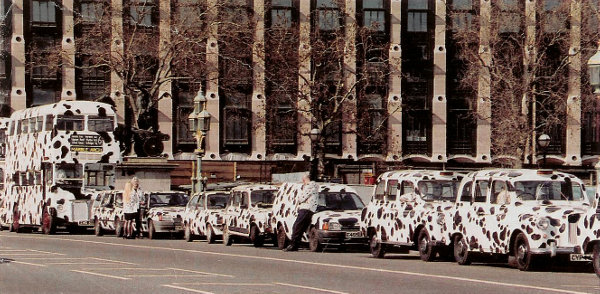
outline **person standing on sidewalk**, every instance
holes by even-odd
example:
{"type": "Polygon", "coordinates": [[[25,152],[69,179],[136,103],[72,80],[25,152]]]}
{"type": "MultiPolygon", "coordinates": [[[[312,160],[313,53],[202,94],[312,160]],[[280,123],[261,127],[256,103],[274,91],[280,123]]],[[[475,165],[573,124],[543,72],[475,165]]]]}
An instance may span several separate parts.
{"type": "Polygon", "coordinates": [[[294,223],[292,232],[291,244],[283,250],[285,251],[297,251],[304,233],[310,225],[313,215],[317,208],[319,191],[319,184],[311,179],[308,173],[303,176],[303,182],[302,189],[298,201],[298,215],[294,223]]]}

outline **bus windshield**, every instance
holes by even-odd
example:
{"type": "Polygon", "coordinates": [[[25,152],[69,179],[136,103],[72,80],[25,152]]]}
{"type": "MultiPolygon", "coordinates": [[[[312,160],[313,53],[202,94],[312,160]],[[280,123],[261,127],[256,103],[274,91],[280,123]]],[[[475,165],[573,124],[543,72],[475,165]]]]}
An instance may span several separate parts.
{"type": "Polygon", "coordinates": [[[107,187],[114,186],[115,174],[115,165],[113,164],[93,163],[95,164],[86,164],[84,174],[85,182],[86,186],[93,189],[102,190],[107,187]]]}
{"type": "Polygon", "coordinates": [[[103,117],[95,116],[91,116],[89,117],[88,118],[88,129],[89,131],[98,132],[112,132],[114,129],[114,118],[111,116],[103,117]]]}
{"type": "Polygon", "coordinates": [[[531,200],[535,200],[542,201],[546,200],[557,201],[586,201],[585,194],[580,184],[566,181],[519,181],[514,183],[515,192],[518,199],[526,201],[531,200]]]}
{"type": "Polygon", "coordinates": [[[57,164],[56,166],[55,179],[58,184],[64,183],[65,184],[74,181],[82,181],[82,174],[81,176],[82,169],[82,164],[72,164],[64,163],[62,164],[57,164]]]}
{"type": "Polygon", "coordinates": [[[83,131],[84,129],[84,116],[79,115],[75,116],[68,116],[60,115],[57,118],[56,130],[67,131],[83,131]]]}

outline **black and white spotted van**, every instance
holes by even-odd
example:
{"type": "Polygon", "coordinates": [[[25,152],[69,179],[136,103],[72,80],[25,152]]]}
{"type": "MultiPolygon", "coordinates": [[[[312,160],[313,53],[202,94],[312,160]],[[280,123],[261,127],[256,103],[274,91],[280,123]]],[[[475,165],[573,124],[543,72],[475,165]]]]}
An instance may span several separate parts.
{"type": "Polygon", "coordinates": [[[251,184],[234,187],[231,191],[231,197],[226,208],[224,216],[225,225],[223,233],[223,244],[227,246],[231,246],[235,239],[240,241],[249,240],[257,247],[264,245],[265,240],[272,239],[272,230],[269,221],[272,210],[273,201],[278,189],[276,185],[258,184],[251,184]]]}
{"type": "MultiPolygon", "coordinates": [[[[311,224],[303,237],[303,241],[308,244],[311,251],[320,251],[329,246],[339,247],[349,245],[367,245],[367,240],[360,230],[359,224],[361,211],[365,206],[354,189],[346,185],[329,183],[319,183],[319,195],[317,211],[313,215],[311,224]]],[[[281,186],[273,203],[273,212],[271,220],[271,226],[276,229],[278,247],[282,249],[287,246],[292,234],[292,229],[298,213],[298,197],[302,189],[302,183],[286,183],[281,186]]]]}
{"type": "Polygon", "coordinates": [[[459,182],[464,174],[448,171],[407,170],[386,172],[379,176],[372,199],[362,213],[361,231],[370,238],[370,250],[373,257],[383,258],[387,250],[394,249],[405,253],[412,249],[418,249],[422,260],[431,261],[436,257],[438,252],[443,252],[445,248],[444,227],[449,220],[445,217],[445,213],[453,209],[459,182]]]}

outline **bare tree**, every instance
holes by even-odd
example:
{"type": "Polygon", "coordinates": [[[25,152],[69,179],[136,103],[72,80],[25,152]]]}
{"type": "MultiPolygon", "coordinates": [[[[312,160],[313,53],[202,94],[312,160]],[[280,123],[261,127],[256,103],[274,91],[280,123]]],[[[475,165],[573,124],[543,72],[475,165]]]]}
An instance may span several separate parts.
{"type": "MultiPolygon", "coordinates": [[[[574,70],[585,80],[587,72],[585,66],[587,58],[581,56],[581,52],[589,58],[590,42],[585,40],[598,39],[597,28],[593,28],[589,20],[590,14],[584,12],[594,8],[591,1],[582,1],[582,19],[581,34],[583,38],[581,51],[570,50],[572,40],[571,35],[571,12],[572,6],[570,1],[555,1],[556,5],[543,5],[543,1],[528,15],[522,1],[501,0],[492,2],[490,19],[483,18],[481,14],[474,14],[470,23],[454,22],[452,38],[457,47],[457,57],[461,62],[459,87],[469,92],[476,93],[484,88],[490,88],[491,112],[480,112],[474,111],[473,115],[481,119],[491,121],[492,135],[492,154],[503,164],[510,166],[518,166],[529,159],[535,149],[535,134],[547,133],[552,139],[548,152],[556,154],[564,153],[565,122],[567,117],[567,99],[569,87],[569,78],[573,57],[583,58],[582,67],[574,70]],[[482,44],[480,30],[489,32],[482,44]],[[527,30],[531,27],[535,27],[535,34],[527,30]],[[489,75],[489,79],[481,79],[482,75],[489,75]]],[[[458,19],[463,12],[449,4],[450,19],[458,19]]],[[[589,96],[589,90],[584,83],[582,93],[589,96]]],[[[478,105],[477,96],[471,96],[473,105],[478,105]]],[[[586,109],[588,100],[584,99],[582,109],[586,109]]]]}

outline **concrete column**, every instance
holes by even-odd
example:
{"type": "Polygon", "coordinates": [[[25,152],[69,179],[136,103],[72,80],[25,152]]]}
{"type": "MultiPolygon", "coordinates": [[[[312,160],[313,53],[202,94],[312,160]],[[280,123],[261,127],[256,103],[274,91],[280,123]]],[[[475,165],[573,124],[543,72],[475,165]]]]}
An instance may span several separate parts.
{"type": "Polygon", "coordinates": [[[432,124],[432,136],[431,140],[432,144],[432,162],[447,162],[446,147],[447,107],[446,90],[446,48],[445,44],[446,26],[446,5],[444,0],[436,0],[435,9],[435,20],[433,56],[433,70],[434,74],[433,79],[432,124]]]}
{"type": "Polygon", "coordinates": [[[62,29],[63,33],[62,44],[62,64],[61,68],[62,72],[62,85],[61,100],[76,100],[75,83],[75,49],[74,33],[73,0],[62,0],[62,29]]]}
{"type": "Polygon", "coordinates": [[[11,48],[11,86],[10,103],[11,111],[19,110],[26,108],[25,74],[25,49],[23,9],[23,0],[14,0],[11,13],[12,15],[12,25],[11,48]]]}
{"type": "MultiPolygon", "coordinates": [[[[169,135],[169,140],[163,142],[164,146],[164,150],[163,153],[168,154],[169,159],[173,159],[173,111],[172,88],[172,83],[170,81],[160,84],[159,91],[158,114],[158,127],[161,132],[169,135]]],[[[159,59],[163,60],[165,55],[169,53],[171,37],[171,1],[159,1],[159,38],[159,59]]]]}
{"type": "Polygon", "coordinates": [[[491,75],[487,68],[491,63],[491,57],[492,55],[490,46],[491,28],[491,2],[487,0],[480,0],[480,30],[479,34],[480,42],[479,53],[483,65],[480,70],[478,84],[477,102],[476,104],[477,122],[476,136],[477,140],[476,149],[476,161],[483,163],[491,163],[491,118],[492,114],[491,109],[491,75]]]}
{"type": "Polygon", "coordinates": [[[264,32],[265,29],[264,16],[265,11],[264,2],[260,1],[254,1],[254,11],[256,22],[256,26],[254,32],[253,57],[253,83],[252,106],[252,130],[251,160],[264,160],[266,155],[266,122],[265,85],[265,59],[260,57],[265,55],[265,50],[264,46],[265,41],[264,32]]]}
{"type": "MultiPolygon", "coordinates": [[[[537,5],[536,0],[532,0],[528,1],[525,1],[525,48],[523,64],[524,66],[523,82],[527,84],[534,78],[534,73],[528,70],[530,64],[535,61],[535,56],[537,55],[536,38],[536,9],[537,5]]],[[[530,139],[530,144],[525,146],[525,155],[524,164],[530,163],[535,164],[537,161],[535,156],[537,147],[536,140],[537,136],[534,130],[530,139]],[[526,159],[531,156],[531,160],[526,159]]],[[[527,100],[530,99],[535,100],[535,97],[527,97],[528,93],[524,93],[524,96],[522,102],[521,110],[523,114],[533,113],[532,124],[535,124],[535,103],[532,104],[534,105],[530,110],[527,100]]],[[[533,130],[534,125],[532,125],[533,130]]]]}
{"type": "Polygon", "coordinates": [[[310,1],[300,1],[299,38],[299,90],[301,93],[297,106],[300,111],[298,113],[298,134],[297,151],[298,159],[303,159],[303,156],[311,156],[311,141],[308,135],[311,129],[310,99],[310,85],[306,82],[311,80],[311,60],[310,56],[311,52],[310,34],[311,30],[310,19],[310,1]]]}
{"type": "MultiPolygon", "coordinates": [[[[111,51],[115,58],[123,54],[123,0],[111,0],[112,13],[111,22],[112,31],[111,32],[111,51]]],[[[124,83],[121,79],[115,72],[111,72],[111,99],[116,103],[117,121],[123,123],[125,118],[125,106],[124,83]]]]}
{"type": "Polygon", "coordinates": [[[218,55],[219,51],[218,42],[218,27],[217,23],[218,19],[218,0],[209,0],[207,15],[210,24],[209,29],[211,31],[207,40],[207,49],[206,65],[208,69],[207,73],[207,77],[205,95],[207,99],[207,110],[211,115],[211,120],[210,129],[205,140],[205,155],[202,160],[220,160],[220,111],[220,101],[218,88],[219,84],[218,55]]]}
{"type": "Polygon", "coordinates": [[[402,81],[401,72],[401,0],[391,0],[390,14],[391,28],[390,34],[389,63],[390,76],[389,77],[389,93],[387,103],[388,116],[387,135],[387,154],[386,161],[402,161],[402,113],[401,82],[402,81]]]}
{"type": "Polygon", "coordinates": [[[570,24],[570,37],[569,60],[569,75],[568,88],[567,107],[566,142],[566,156],[565,161],[567,165],[577,166],[581,165],[581,121],[582,117],[581,112],[581,75],[580,71],[582,68],[581,52],[580,48],[581,40],[581,17],[582,13],[580,0],[571,1],[570,24]]]}
{"type": "Polygon", "coordinates": [[[346,12],[345,25],[345,45],[346,51],[343,62],[344,66],[343,72],[343,76],[346,89],[344,90],[348,95],[348,99],[342,106],[343,111],[342,124],[342,157],[345,159],[357,159],[357,106],[356,91],[354,86],[356,83],[356,48],[355,43],[358,26],[356,19],[356,1],[352,0],[346,0],[345,7],[346,12]],[[354,90],[350,91],[347,89],[353,87],[354,90]]]}

